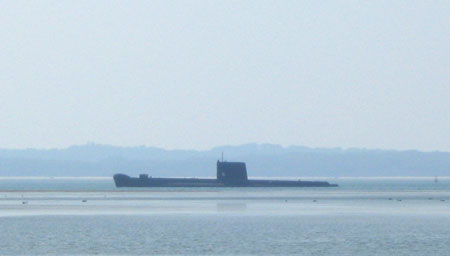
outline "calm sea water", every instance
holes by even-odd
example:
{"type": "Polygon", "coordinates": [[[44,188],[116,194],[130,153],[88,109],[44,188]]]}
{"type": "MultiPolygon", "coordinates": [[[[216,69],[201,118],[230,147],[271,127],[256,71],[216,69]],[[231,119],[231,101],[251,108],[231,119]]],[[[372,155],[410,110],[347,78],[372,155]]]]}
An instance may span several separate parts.
{"type": "Polygon", "coordinates": [[[341,186],[336,188],[211,188],[195,189],[169,188],[147,189],[116,189],[111,178],[0,178],[0,255],[223,255],[227,254],[248,255],[450,255],[450,178],[440,177],[437,183],[431,178],[357,178],[325,179],[341,186]]]}

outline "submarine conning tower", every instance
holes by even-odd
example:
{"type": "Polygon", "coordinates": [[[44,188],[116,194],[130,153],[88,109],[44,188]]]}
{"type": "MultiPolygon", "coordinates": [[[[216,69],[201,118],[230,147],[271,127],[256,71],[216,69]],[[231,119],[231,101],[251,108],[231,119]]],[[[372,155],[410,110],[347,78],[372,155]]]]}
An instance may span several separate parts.
{"type": "Polygon", "coordinates": [[[248,178],[247,174],[246,165],[244,162],[231,162],[217,161],[217,181],[224,184],[226,186],[245,186],[248,182],[248,178]]]}

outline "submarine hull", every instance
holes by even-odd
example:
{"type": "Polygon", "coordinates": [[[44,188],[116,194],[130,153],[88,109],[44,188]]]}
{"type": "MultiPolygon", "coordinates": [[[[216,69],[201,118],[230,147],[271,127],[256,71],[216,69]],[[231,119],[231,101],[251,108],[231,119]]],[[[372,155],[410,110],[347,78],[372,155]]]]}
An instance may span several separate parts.
{"type": "Polygon", "coordinates": [[[298,181],[276,180],[249,180],[235,184],[230,183],[226,184],[221,182],[216,179],[207,179],[185,178],[159,178],[143,177],[135,178],[122,174],[114,174],[114,180],[116,187],[335,187],[338,185],[322,181],[298,181]]]}
{"type": "Polygon", "coordinates": [[[114,180],[117,187],[335,187],[338,185],[322,181],[299,181],[277,180],[248,180],[246,165],[244,162],[231,162],[217,161],[217,174],[216,179],[179,178],[152,178],[145,174],[141,174],[137,179],[124,174],[118,174],[114,175],[114,180]]]}

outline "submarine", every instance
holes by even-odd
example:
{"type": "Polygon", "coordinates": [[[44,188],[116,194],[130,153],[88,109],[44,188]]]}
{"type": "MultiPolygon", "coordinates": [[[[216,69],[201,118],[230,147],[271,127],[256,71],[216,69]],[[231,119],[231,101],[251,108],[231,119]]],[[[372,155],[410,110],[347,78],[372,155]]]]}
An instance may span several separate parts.
{"type": "Polygon", "coordinates": [[[325,181],[304,181],[300,180],[296,181],[288,180],[270,180],[248,179],[246,164],[243,162],[231,162],[217,161],[217,170],[216,179],[198,178],[158,178],[150,177],[146,174],[140,174],[139,177],[133,177],[123,174],[115,174],[113,177],[116,187],[196,187],[337,187],[337,184],[331,184],[325,181]]]}

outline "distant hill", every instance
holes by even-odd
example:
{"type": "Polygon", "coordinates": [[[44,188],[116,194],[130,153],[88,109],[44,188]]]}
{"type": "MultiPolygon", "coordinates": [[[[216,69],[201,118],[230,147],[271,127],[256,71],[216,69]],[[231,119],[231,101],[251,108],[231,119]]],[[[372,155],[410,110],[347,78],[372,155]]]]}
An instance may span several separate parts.
{"type": "Polygon", "coordinates": [[[153,176],[215,176],[215,163],[224,151],[225,160],[232,161],[245,161],[250,176],[395,176],[450,176],[450,152],[431,152],[357,149],[325,148],[312,148],[300,146],[283,147],[278,145],[268,144],[248,144],[236,146],[221,146],[206,151],[184,150],[166,150],[154,147],[121,147],[93,144],[74,146],[64,149],[53,149],[49,150],[33,149],[14,150],[10,149],[0,149],[0,176],[109,176],[119,172],[134,175],[141,173],[148,173],[153,176]]]}

